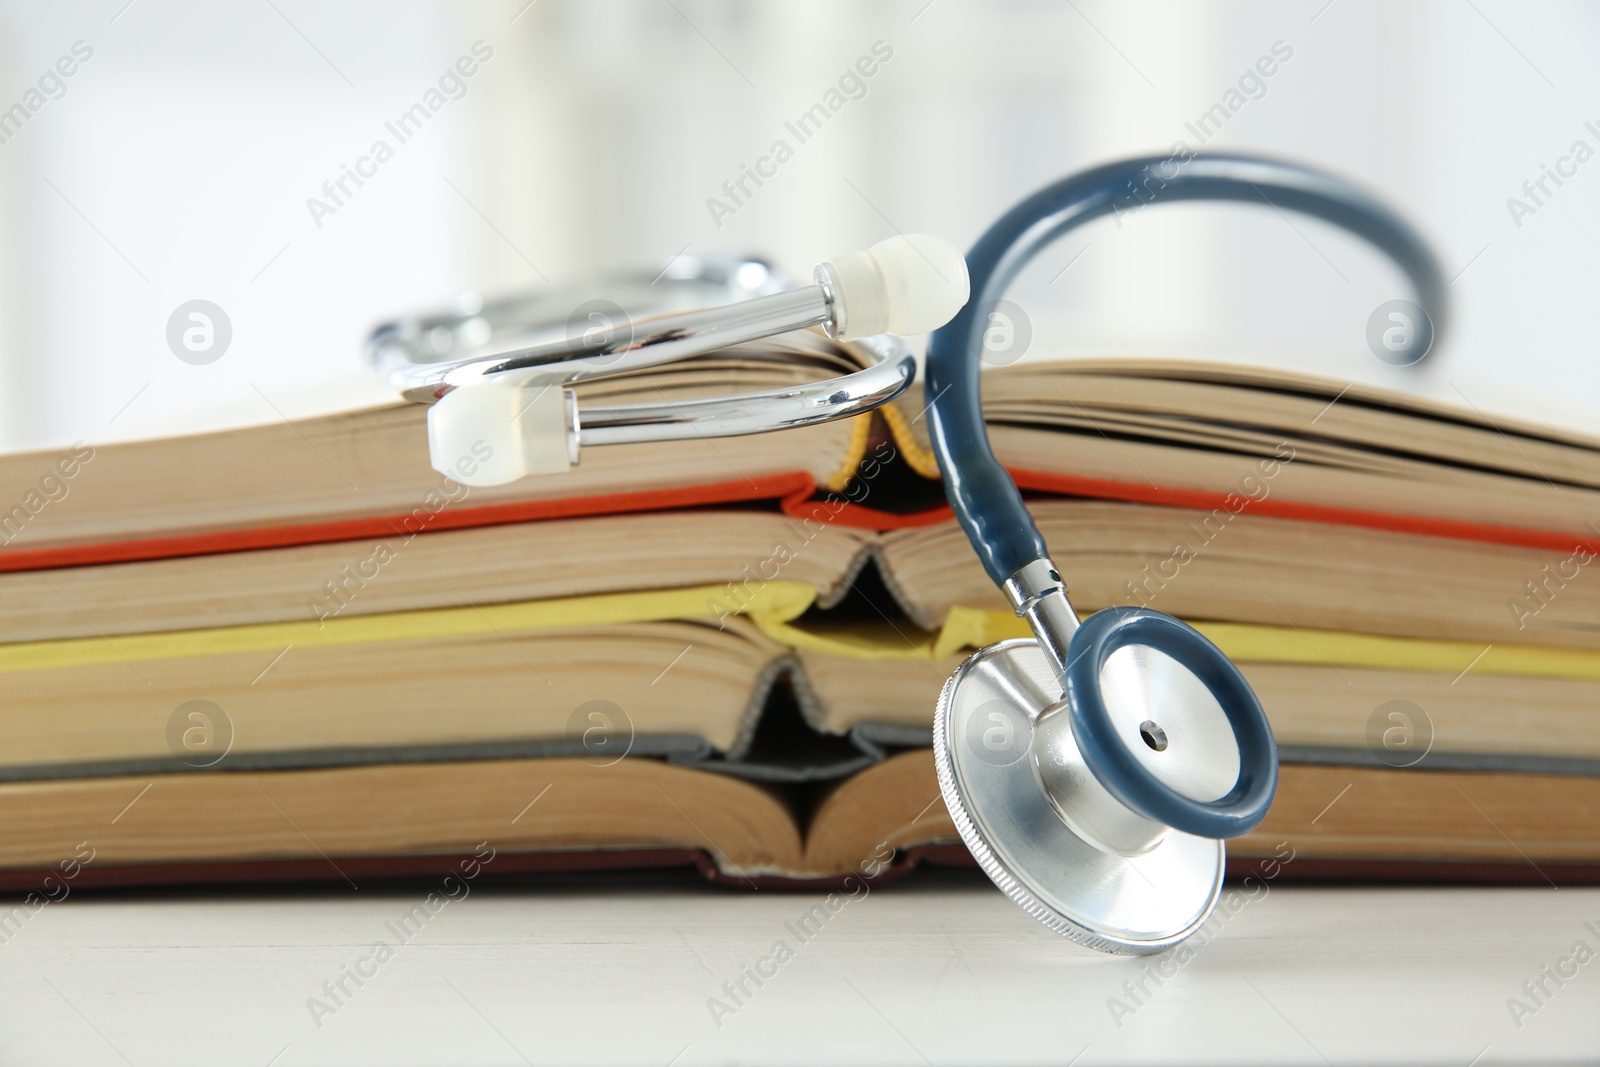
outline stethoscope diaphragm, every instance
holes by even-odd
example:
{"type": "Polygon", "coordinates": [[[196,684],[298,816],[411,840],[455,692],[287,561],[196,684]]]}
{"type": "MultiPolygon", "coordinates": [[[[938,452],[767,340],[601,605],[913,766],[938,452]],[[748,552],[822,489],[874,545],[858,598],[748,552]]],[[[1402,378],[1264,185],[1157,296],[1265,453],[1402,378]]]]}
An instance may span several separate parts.
{"type": "Polygon", "coordinates": [[[1166,615],[1141,609],[1109,609],[1092,616],[1070,639],[1065,689],[1054,661],[1034,639],[1011,640],[981,650],[958,669],[945,687],[936,710],[934,752],[940,788],[961,837],[984,871],[1014,902],[1051,929],[1094,949],[1142,955],[1169,947],[1190,936],[1214,909],[1223,879],[1224,839],[1259,823],[1276,787],[1276,751],[1260,705],[1226,657],[1194,629],[1166,615]]]}

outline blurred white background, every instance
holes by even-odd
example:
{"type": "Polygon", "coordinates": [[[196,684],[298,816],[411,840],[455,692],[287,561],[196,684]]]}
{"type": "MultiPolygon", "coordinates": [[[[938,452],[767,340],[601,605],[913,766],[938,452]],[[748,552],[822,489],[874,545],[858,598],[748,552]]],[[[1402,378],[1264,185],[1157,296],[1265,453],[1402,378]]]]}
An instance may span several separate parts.
{"type": "Polygon", "coordinates": [[[1437,245],[1458,312],[1445,342],[1413,373],[1386,367],[1366,349],[1366,320],[1380,302],[1409,293],[1377,254],[1322,225],[1250,207],[1165,207],[1075,233],[1035,267],[1015,297],[1035,322],[1031,355],[1176,354],[1268,362],[1402,387],[1581,426],[1596,423],[1600,393],[1591,310],[1600,268],[1592,243],[1600,213],[1600,161],[1585,164],[1518,226],[1506,202],[1580,140],[1599,150],[1599,7],[1483,0],[1402,5],[1345,0],[1286,3],[803,2],[523,0],[489,4],[319,4],[298,0],[113,0],[86,5],[7,4],[0,8],[0,107],[32,110],[0,145],[0,447],[13,449],[297,416],[388,395],[362,366],[361,340],[382,317],[437,306],[464,289],[501,293],[616,265],[660,267],[679,254],[756,251],[803,275],[816,260],[905,231],[934,232],[966,246],[1011,203],[1049,180],[1094,163],[1200,143],[1188,128],[1275,47],[1292,52],[1206,147],[1274,152],[1332,168],[1367,184],[1409,215],[1437,245]],[[776,140],[878,41],[894,53],[825,127],[719,227],[706,203],[776,140]],[[224,357],[204,367],[178,361],[165,341],[168,316],[192,298],[222,306],[234,333],[224,357]],[[386,129],[480,40],[493,54],[403,146],[386,129]],[[383,138],[396,150],[320,227],[306,203],[383,138]],[[93,55],[35,97],[27,95],[75,46],[93,55]]]}

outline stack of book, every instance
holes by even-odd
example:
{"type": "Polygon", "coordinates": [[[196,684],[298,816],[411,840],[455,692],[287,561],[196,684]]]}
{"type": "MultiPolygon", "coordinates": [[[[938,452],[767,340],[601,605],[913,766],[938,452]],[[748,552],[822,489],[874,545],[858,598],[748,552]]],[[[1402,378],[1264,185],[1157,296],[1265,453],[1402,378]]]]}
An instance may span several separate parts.
{"type": "MultiPolygon", "coordinates": [[[[429,469],[424,408],[404,404],[198,436],[0,456],[0,887],[27,888],[70,863],[79,885],[361,878],[432,873],[489,854],[497,872],[686,865],[731,884],[818,884],[965,857],[939,795],[928,745],[940,685],[974,647],[1027,632],[985,577],[945,505],[914,394],[868,417],[776,435],[591,449],[570,473],[475,490],[429,469]]],[[[1019,364],[985,374],[985,409],[996,451],[1025,491],[1080,611],[1138,603],[1190,620],[1239,663],[1264,703],[1284,759],[1279,794],[1265,824],[1229,847],[1237,864],[1293,853],[1286,870],[1308,876],[1564,882],[1600,880],[1600,441],[1409,397],[1299,375],[1198,363],[1123,361],[1019,364]]],[[[851,346],[809,333],[579,387],[580,403],[704,395],[812,380],[861,363],[851,346]]]]}

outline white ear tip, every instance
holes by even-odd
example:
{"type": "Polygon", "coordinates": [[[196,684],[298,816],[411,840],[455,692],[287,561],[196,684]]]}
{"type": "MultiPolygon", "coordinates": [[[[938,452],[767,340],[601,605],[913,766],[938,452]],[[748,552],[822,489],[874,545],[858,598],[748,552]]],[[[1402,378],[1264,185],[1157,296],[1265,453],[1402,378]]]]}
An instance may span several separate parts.
{"type": "Polygon", "coordinates": [[[868,251],[877,261],[888,291],[890,306],[888,331],[899,334],[918,334],[934,330],[948,322],[966,303],[970,294],[969,278],[964,257],[955,247],[931,235],[907,234],[890,238],[871,247],[868,251]]]}
{"type": "Polygon", "coordinates": [[[965,305],[971,292],[964,256],[954,246],[927,234],[910,234],[893,236],[863,252],[838,257],[826,264],[835,287],[836,318],[843,318],[842,327],[835,332],[844,339],[884,332],[910,335],[928,332],[945,324],[965,305]]]}
{"type": "Polygon", "coordinates": [[[489,380],[453,389],[428,409],[427,421],[431,467],[465,486],[484,487],[506,484],[531,474],[560,472],[570,468],[572,461],[566,391],[557,383],[518,385],[489,380]]]}

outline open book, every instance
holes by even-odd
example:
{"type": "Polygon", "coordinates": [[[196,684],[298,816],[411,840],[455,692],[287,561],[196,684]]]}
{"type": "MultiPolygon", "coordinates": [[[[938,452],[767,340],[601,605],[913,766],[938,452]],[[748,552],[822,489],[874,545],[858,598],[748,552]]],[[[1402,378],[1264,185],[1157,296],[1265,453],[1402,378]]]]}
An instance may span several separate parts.
{"type": "MultiPolygon", "coordinates": [[[[0,888],[33,888],[41,871],[90,849],[77,884],[158,883],[280,878],[331,880],[434,871],[488,843],[497,853],[497,871],[701,864],[708,875],[733,884],[805,883],[883,877],[927,858],[950,861],[955,834],[935,783],[930,752],[906,752],[856,774],[830,790],[809,815],[771,789],[736,778],[638,758],[598,764],[575,760],[491,760],[255,773],[79,780],[0,787],[0,817],[11,828],[0,841],[0,888]]],[[[1600,873],[1600,851],[1591,828],[1600,803],[1600,780],[1551,776],[1397,772],[1286,766],[1273,810],[1259,829],[1229,845],[1231,861],[1247,868],[1255,858],[1292,856],[1298,873],[1466,878],[1535,883],[1593,881],[1600,873]]]]}
{"type": "MultiPolygon", "coordinates": [[[[878,480],[882,470],[899,467],[936,480],[915,388],[880,415],[893,439],[868,453],[870,417],[765,435],[593,448],[569,474],[468,491],[428,467],[423,407],[403,404],[308,420],[98,448],[87,445],[0,457],[0,570],[28,569],[350,539],[556,517],[759,500],[783,501],[786,514],[813,515],[813,490],[853,491],[832,517],[849,525],[887,527],[935,522],[944,512],[937,492],[907,492],[901,479],[878,480]]],[[[1430,401],[1287,372],[1184,362],[1126,360],[1019,364],[985,373],[985,411],[997,454],[1026,490],[1294,519],[1570,552],[1577,544],[1600,545],[1600,441],[1430,401]]],[[[619,402],[705,395],[806,381],[863,365],[863,353],[817,334],[798,334],[613,379],[578,384],[579,401],[619,402]]]]}
{"type": "MultiPolygon", "coordinates": [[[[336,854],[382,868],[488,839],[488,812],[528,781],[556,776],[592,815],[569,824],[518,819],[508,847],[528,854],[694,854],[730,877],[833,878],[887,847],[886,869],[954,847],[925,752],[937,688],[971,648],[1027,632],[988,582],[944,506],[914,397],[873,416],[781,435],[590,449],[572,474],[472,491],[428,469],[422,407],[399,406],[186,438],[0,457],[0,500],[14,499],[0,550],[1,806],[39,831],[0,835],[0,870],[47,866],[61,839],[86,840],[102,801],[146,786],[101,877],[198,878],[315,861],[252,822],[256,796],[334,799],[350,819],[325,828],[336,854]],[[464,788],[461,815],[410,837],[379,832],[363,808],[464,788]],[[670,833],[604,790],[627,786],[683,804],[670,833]],[[727,805],[760,827],[701,834],[714,820],[700,806],[727,805]],[[185,803],[226,815],[213,843],[178,814],[185,803]]],[[[1600,764],[1600,590],[1580,578],[1600,548],[1600,444],[1576,436],[1309,377],[1210,365],[1128,361],[1022,364],[985,375],[986,411],[998,454],[1016,475],[1083,611],[1139,603],[1191,620],[1238,662],[1262,697],[1285,755],[1284,787],[1272,817],[1238,854],[1265,854],[1293,829],[1331,863],[1489,864],[1509,879],[1524,860],[1498,836],[1480,840],[1472,805],[1494,805],[1496,823],[1537,802],[1571,814],[1513,841],[1573,878],[1600,861],[1585,825],[1600,764]],[[1352,781],[1417,816],[1389,822],[1345,796],[1346,817],[1310,818],[1352,781]]],[[[807,381],[860,363],[852,348],[809,334],[579,388],[584,400],[660,399],[807,381]]]]}

